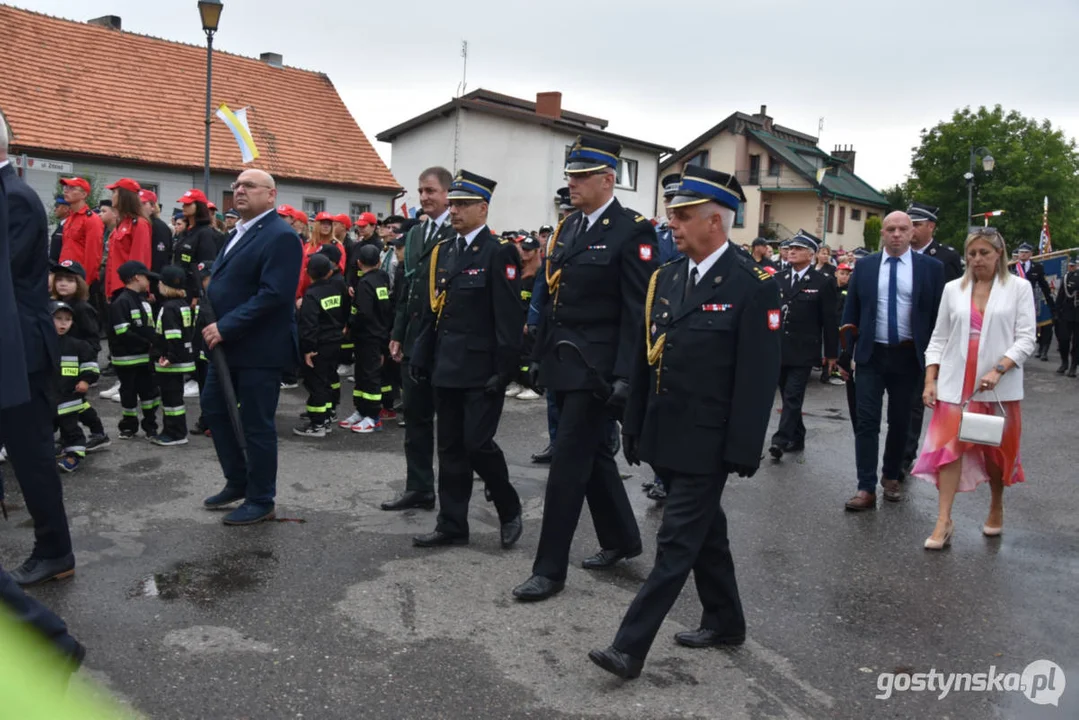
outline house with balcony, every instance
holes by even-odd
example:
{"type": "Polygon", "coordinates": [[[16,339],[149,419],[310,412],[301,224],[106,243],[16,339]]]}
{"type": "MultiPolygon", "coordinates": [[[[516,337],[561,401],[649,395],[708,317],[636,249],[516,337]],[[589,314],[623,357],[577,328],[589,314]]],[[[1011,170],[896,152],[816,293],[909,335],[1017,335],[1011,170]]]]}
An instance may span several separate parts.
{"type": "Polygon", "coordinates": [[[883,215],[889,207],[886,198],[854,173],[855,151],[850,147],[837,147],[829,154],[817,146],[817,137],[775,124],[762,104],[759,114],[734,113],[661,162],[660,177],[692,165],[702,166],[725,172],[734,171],[747,199],[737,213],[730,239],[745,244],[760,236],[782,240],[791,237],[800,229],[805,229],[834,247],[849,249],[863,246],[864,223],[869,217],[883,215]]]}

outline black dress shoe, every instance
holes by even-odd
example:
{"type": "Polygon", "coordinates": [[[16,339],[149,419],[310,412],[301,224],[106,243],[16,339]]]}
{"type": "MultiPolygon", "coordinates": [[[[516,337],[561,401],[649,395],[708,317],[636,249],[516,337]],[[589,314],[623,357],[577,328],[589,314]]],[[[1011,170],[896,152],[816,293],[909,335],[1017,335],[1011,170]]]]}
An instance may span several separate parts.
{"type": "Polygon", "coordinates": [[[615,549],[603,549],[592,556],[582,561],[582,567],[589,570],[602,569],[606,569],[614,566],[619,560],[626,559],[630,559],[639,556],[642,552],[642,547],[638,546],[629,550],[615,549]]]}
{"type": "Polygon", "coordinates": [[[513,546],[519,539],[523,532],[523,522],[520,512],[515,518],[501,525],[500,533],[501,547],[507,549],[513,546]]]}
{"type": "Polygon", "coordinates": [[[428,510],[433,510],[435,506],[435,494],[432,492],[406,491],[399,495],[393,500],[381,503],[380,508],[385,511],[397,511],[416,508],[428,510]]]}
{"type": "Polygon", "coordinates": [[[739,646],[745,642],[745,634],[731,636],[723,634],[717,631],[705,628],[701,628],[697,630],[676,633],[674,637],[678,644],[692,648],[702,648],[714,646],[739,646]]]}
{"type": "Polygon", "coordinates": [[[628,655],[611,646],[604,650],[591,650],[588,654],[589,658],[598,666],[608,672],[624,679],[633,679],[639,677],[643,667],[644,661],[628,655]]]}
{"type": "Polygon", "coordinates": [[[73,554],[70,553],[63,557],[46,559],[31,556],[20,566],[10,572],[12,579],[19,585],[25,587],[38,585],[53,580],[60,580],[74,575],[75,569],[75,560],[73,554]]]}
{"type": "Polygon", "coordinates": [[[1068,362],[1063,362],[1056,371],[1057,374],[1065,374],[1068,368],[1068,362]]]}
{"type": "Polygon", "coordinates": [[[555,581],[542,576],[535,575],[513,589],[512,593],[518,600],[527,602],[544,600],[561,592],[565,585],[564,581],[555,581]]]}
{"type": "Polygon", "coordinates": [[[783,448],[784,452],[799,452],[804,451],[805,447],[804,441],[800,442],[792,442],[786,443],[783,448]]]}
{"type": "Polygon", "coordinates": [[[245,498],[245,493],[241,490],[232,487],[226,486],[222,491],[205,499],[203,504],[206,509],[214,510],[223,508],[235,502],[245,498]]]}
{"type": "Polygon", "coordinates": [[[536,464],[547,464],[551,463],[553,455],[553,445],[549,444],[545,449],[531,456],[531,461],[536,464]]]}
{"type": "Polygon", "coordinates": [[[772,456],[773,460],[777,461],[781,459],[784,453],[783,448],[778,444],[772,444],[769,448],[768,452],[772,456]]]}
{"type": "Polygon", "coordinates": [[[457,545],[467,545],[469,541],[468,537],[454,536],[437,530],[428,534],[413,537],[413,545],[417,547],[435,547],[457,545]]]}

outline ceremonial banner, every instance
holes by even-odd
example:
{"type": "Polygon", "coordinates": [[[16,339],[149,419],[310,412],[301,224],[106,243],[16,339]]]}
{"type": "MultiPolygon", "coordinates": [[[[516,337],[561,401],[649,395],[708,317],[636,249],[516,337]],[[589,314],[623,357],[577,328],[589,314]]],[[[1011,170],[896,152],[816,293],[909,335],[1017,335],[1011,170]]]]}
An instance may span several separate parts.
{"type": "Polygon", "coordinates": [[[1052,324],[1052,314],[1051,305],[1055,302],[1055,298],[1067,269],[1067,256],[1057,256],[1047,259],[1041,260],[1045,273],[1046,279],[1050,287],[1053,297],[1047,300],[1040,297],[1041,293],[1036,290],[1035,294],[1038,300],[1037,317],[1037,323],[1039,327],[1052,324]]]}
{"type": "Polygon", "coordinates": [[[1053,252],[1052,248],[1048,222],[1048,197],[1045,195],[1043,205],[1043,223],[1040,236],[1038,250],[1038,254],[1045,254],[1053,252]]]}
{"type": "Polygon", "coordinates": [[[250,163],[260,156],[254,141],[251,135],[246,115],[246,108],[242,108],[234,112],[226,105],[222,104],[215,114],[228,126],[239,146],[242,156],[243,163],[250,163]]]}

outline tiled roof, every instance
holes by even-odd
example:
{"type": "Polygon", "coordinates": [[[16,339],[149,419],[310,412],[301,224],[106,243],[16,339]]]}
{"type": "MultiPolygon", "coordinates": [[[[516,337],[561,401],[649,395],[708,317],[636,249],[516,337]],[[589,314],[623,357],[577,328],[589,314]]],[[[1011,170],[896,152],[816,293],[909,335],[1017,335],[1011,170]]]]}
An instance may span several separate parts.
{"type": "MultiPolygon", "coordinates": [[[[205,48],[53,17],[0,5],[0,25],[5,31],[0,47],[0,66],[13,69],[6,74],[12,82],[0,83],[0,106],[13,129],[12,147],[19,152],[56,154],[195,169],[203,167],[206,58],[205,48]]],[[[262,157],[244,167],[237,144],[226,126],[215,117],[211,128],[211,169],[233,174],[249,166],[264,169],[279,178],[390,190],[401,188],[342,101],[326,74],[287,67],[277,68],[255,59],[215,51],[213,58],[213,109],[224,103],[234,110],[247,106],[249,127],[262,157]]]]}

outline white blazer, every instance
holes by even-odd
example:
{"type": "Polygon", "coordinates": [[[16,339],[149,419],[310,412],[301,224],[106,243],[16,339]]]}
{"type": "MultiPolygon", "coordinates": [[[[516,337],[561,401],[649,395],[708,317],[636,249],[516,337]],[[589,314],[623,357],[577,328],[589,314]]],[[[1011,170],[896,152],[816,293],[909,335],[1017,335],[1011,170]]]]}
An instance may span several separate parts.
{"type": "MultiPolygon", "coordinates": [[[[1036,337],[1036,316],[1031,282],[1009,274],[1004,281],[994,278],[984,315],[979,344],[975,383],[1004,357],[1010,358],[1017,367],[1005,373],[996,388],[996,396],[1002,401],[1014,401],[1023,399],[1023,364],[1034,352],[1036,337]]],[[[960,278],[945,284],[935,328],[925,353],[926,366],[939,365],[937,388],[938,399],[958,405],[967,399],[962,396],[969,341],[973,280],[964,288],[960,278]]],[[[974,401],[993,402],[993,393],[975,393],[974,401]]]]}

